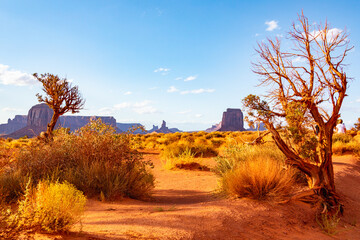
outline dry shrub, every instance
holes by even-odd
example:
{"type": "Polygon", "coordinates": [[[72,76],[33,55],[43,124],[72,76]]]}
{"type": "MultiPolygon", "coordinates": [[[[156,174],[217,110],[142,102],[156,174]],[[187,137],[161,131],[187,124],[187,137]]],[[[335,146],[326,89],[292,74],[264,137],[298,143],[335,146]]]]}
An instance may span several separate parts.
{"type": "Polygon", "coordinates": [[[52,183],[40,181],[35,189],[31,188],[30,184],[28,184],[23,198],[19,203],[19,207],[15,213],[10,213],[7,219],[8,229],[23,230],[29,229],[40,230],[44,230],[48,232],[61,232],[70,230],[70,227],[79,222],[85,208],[86,199],[82,192],[78,190],[72,185],[68,183],[52,183]]]}
{"type": "Polygon", "coordinates": [[[360,138],[358,138],[358,135],[354,137],[348,134],[334,134],[333,137],[333,144],[332,149],[333,153],[338,155],[347,154],[355,154],[359,155],[360,153],[360,138]]]}
{"type": "Polygon", "coordinates": [[[348,142],[352,141],[353,137],[350,135],[343,133],[337,133],[335,134],[334,134],[332,138],[333,142],[334,143],[339,142],[346,143],[350,143],[348,142]]]}
{"type": "Polygon", "coordinates": [[[190,150],[192,154],[193,153],[195,157],[208,157],[217,156],[217,150],[213,147],[209,145],[204,144],[200,142],[189,142],[183,139],[182,139],[178,142],[176,142],[169,145],[165,146],[161,154],[162,158],[173,157],[177,157],[179,156],[188,150],[190,150]]]}
{"type": "Polygon", "coordinates": [[[251,161],[247,161],[241,164],[235,169],[225,174],[222,180],[222,184],[223,190],[229,194],[239,197],[245,197],[258,200],[279,199],[288,196],[291,191],[294,184],[294,172],[289,169],[284,169],[284,166],[278,161],[268,158],[258,158],[251,161]]]}
{"type": "Polygon", "coordinates": [[[22,176],[31,177],[35,185],[43,179],[50,179],[62,181],[68,181],[89,196],[94,196],[102,194],[108,199],[126,196],[134,198],[146,198],[150,195],[150,191],[154,186],[154,179],[152,174],[148,171],[151,164],[142,160],[140,154],[131,149],[130,139],[130,135],[126,134],[116,135],[114,129],[102,123],[98,120],[90,123],[74,134],[70,134],[65,131],[59,131],[50,144],[40,142],[23,149],[19,154],[18,158],[10,168],[0,176],[0,195],[14,196],[19,195],[12,192],[6,192],[2,193],[1,189],[6,187],[2,184],[8,182],[8,179],[15,183],[23,184],[23,180],[15,176],[22,176]]]}
{"type": "Polygon", "coordinates": [[[338,155],[347,154],[351,154],[351,153],[355,154],[359,154],[360,152],[360,145],[358,142],[354,141],[348,142],[349,143],[344,143],[340,141],[333,143],[332,149],[333,153],[338,155]]]}
{"type": "Polygon", "coordinates": [[[169,153],[165,156],[166,155],[162,155],[162,164],[165,170],[166,169],[171,170],[177,168],[177,165],[184,164],[189,164],[195,162],[195,154],[189,148],[185,148],[182,152],[176,155],[174,154],[169,153]]]}

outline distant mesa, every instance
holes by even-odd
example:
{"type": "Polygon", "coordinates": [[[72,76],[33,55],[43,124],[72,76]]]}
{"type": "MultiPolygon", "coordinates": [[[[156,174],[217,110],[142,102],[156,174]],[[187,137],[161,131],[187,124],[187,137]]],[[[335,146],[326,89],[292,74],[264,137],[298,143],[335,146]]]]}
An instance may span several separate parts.
{"type": "MultiPolygon", "coordinates": [[[[7,124],[0,124],[0,136],[7,138],[18,138],[26,136],[31,138],[39,135],[42,131],[46,131],[47,125],[51,120],[53,114],[53,110],[49,108],[47,104],[43,103],[34,106],[28,111],[28,115],[16,115],[14,119],[9,119],[7,124]]],[[[139,123],[117,123],[115,118],[111,116],[107,117],[101,116],[61,116],[56,124],[56,128],[60,127],[69,128],[72,132],[88,124],[91,120],[100,118],[103,123],[110,125],[116,129],[117,133],[126,132],[137,127],[144,127],[139,123]]],[[[161,133],[167,133],[182,132],[176,128],[168,128],[165,121],[163,121],[161,127],[155,126],[150,130],[146,132],[150,133],[152,132],[161,133]]],[[[136,133],[145,134],[144,130],[138,129],[132,133],[136,133]]]]}
{"type": "Polygon", "coordinates": [[[240,109],[236,109],[228,108],[223,114],[222,120],[221,123],[221,127],[217,130],[220,131],[245,131],[245,129],[243,125],[243,114],[241,110],[240,109]]]}
{"type": "Polygon", "coordinates": [[[27,115],[15,115],[14,119],[8,119],[8,123],[6,124],[0,124],[0,135],[2,134],[6,135],[16,131],[26,126],[27,124],[27,115]]]}
{"type": "Polygon", "coordinates": [[[222,121],[219,123],[212,126],[212,127],[205,130],[206,132],[223,131],[255,131],[259,130],[261,131],[266,130],[266,129],[263,123],[260,123],[259,128],[258,130],[258,123],[253,127],[245,130],[244,125],[243,114],[241,110],[242,109],[238,109],[228,108],[223,114],[222,121]]]}
{"type": "MultiPolygon", "coordinates": [[[[116,123],[117,131],[118,132],[125,132],[130,131],[135,128],[143,127],[143,125],[139,123],[116,123]]],[[[138,134],[142,134],[145,132],[141,129],[137,129],[131,133],[137,134],[140,133],[138,134]]]]}
{"type": "Polygon", "coordinates": [[[166,123],[163,119],[162,124],[160,128],[157,126],[153,125],[153,128],[152,129],[147,132],[149,133],[171,133],[180,132],[182,131],[176,128],[173,128],[169,129],[166,125],[166,123]]]}
{"type": "Polygon", "coordinates": [[[259,123],[255,123],[255,126],[251,127],[248,129],[246,130],[251,131],[259,131],[257,130],[261,131],[265,131],[266,129],[265,124],[261,122],[259,125],[259,123]]]}
{"type": "Polygon", "coordinates": [[[205,132],[212,132],[219,131],[219,130],[221,127],[221,121],[220,123],[213,125],[211,125],[213,126],[205,130],[205,132]]]}
{"type": "MultiPolygon", "coordinates": [[[[3,137],[19,138],[24,136],[33,137],[39,135],[42,131],[46,131],[47,125],[50,121],[53,114],[53,110],[48,107],[45,103],[34,105],[31,109],[30,109],[27,116],[21,115],[17,115],[13,120],[9,119],[7,124],[0,124],[0,134],[5,134],[3,137]]],[[[99,118],[105,123],[112,126],[119,132],[122,130],[116,128],[117,126],[116,120],[114,117],[84,116],[61,116],[58,121],[56,127],[62,127],[69,128],[72,132],[86,125],[90,120],[99,118]]]]}
{"type": "Polygon", "coordinates": [[[146,132],[150,133],[155,132],[160,128],[157,126],[153,125],[152,129],[151,129],[146,132]]]}

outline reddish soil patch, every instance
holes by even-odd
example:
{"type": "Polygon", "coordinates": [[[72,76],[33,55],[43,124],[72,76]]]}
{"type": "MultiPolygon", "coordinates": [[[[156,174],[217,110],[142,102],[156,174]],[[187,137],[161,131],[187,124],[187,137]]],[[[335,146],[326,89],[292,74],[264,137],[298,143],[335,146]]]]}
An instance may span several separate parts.
{"type": "MultiPolygon", "coordinates": [[[[360,239],[360,160],[352,156],[346,156],[336,157],[334,163],[336,175],[336,183],[345,205],[345,215],[339,224],[339,233],[333,236],[329,236],[323,233],[315,221],[315,211],[306,205],[297,203],[275,204],[258,202],[246,199],[220,199],[213,196],[213,191],[218,186],[216,177],[213,172],[180,170],[176,171],[163,170],[157,153],[144,154],[145,158],[154,162],[155,167],[153,171],[156,178],[156,185],[152,200],[147,202],[128,199],[119,202],[105,203],[89,199],[86,212],[82,222],[82,232],[76,233],[80,228],[80,224],[74,227],[74,232],[68,235],[56,236],[36,235],[38,239],[50,238],[65,239],[300,239],[360,239]]],[[[213,165],[213,160],[208,159],[209,166],[213,165]]]]}

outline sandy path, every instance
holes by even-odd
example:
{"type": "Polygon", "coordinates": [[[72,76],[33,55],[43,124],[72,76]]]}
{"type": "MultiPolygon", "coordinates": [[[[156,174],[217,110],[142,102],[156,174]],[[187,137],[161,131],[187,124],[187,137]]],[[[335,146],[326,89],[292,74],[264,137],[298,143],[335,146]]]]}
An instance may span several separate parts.
{"type": "MultiPolygon", "coordinates": [[[[338,189],[344,200],[346,210],[346,214],[339,227],[340,233],[332,237],[328,236],[321,232],[314,218],[314,211],[307,206],[296,203],[290,203],[281,205],[265,203],[259,203],[255,201],[247,200],[218,199],[213,196],[212,192],[217,186],[216,177],[212,172],[189,171],[172,171],[162,170],[158,154],[145,154],[144,158],[154,161],[155,167],[153,171],[156,178],[156,187],[154,191],[153,200],[146,202],[128,199],[119,202],[105,203],[89,199],[86,212],[82,222],[82,232],[64,236],[56,236],[62,239],[315,239],[360,239],[360,202],[360,161],[350,156],[337,157],[335,161],[336,181],[338,189]],[[350,226],[356,223],[358,226],[350,226]]],[[[74,231],[78,231],[80,226],[75,226],[74,231]]]]}

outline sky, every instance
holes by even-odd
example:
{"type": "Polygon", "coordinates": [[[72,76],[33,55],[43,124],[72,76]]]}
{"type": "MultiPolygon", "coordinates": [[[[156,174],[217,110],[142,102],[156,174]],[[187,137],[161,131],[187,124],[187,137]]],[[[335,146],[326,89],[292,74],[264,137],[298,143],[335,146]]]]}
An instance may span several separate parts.
{"type": "Polygon", "coordinates": [[[94,116],[114,116],[119,123],[143,123],[147,129],[160,124],[165,119],[169,128],[176,127],[184,131],[203,130],[221,121],[222,113],[228,108],[243,108],[241,100],[249,94],[265,95],[266,87],[258,87],[259,77],[252,72],[251,62],[255,62],[257,58],[255,49],[258,43],[268,38],[279,37],[285,43],[291,26],[302,10],[310,22],[323,23],[327,20],[331,27],[346,31],[350,34],[349,39],[354,48],[347,57],[347,76],[352,78],[340,115],[349,129],[360,116],[360,52],[358,46],[360,39],[360,1],[354,0],[335,1],[331,0],[293,1],[247,1],[161,0],[78,1],[62,0],[56,1],[0,0],[0,124],[17,115],[26,115],[31,106],[38,104],[36,93],[42,93],[41,85],[32,77],[33,73],[51,73],[67,79],[77,86],[86,102],[84,109],[77,115],[94,116]]]}

